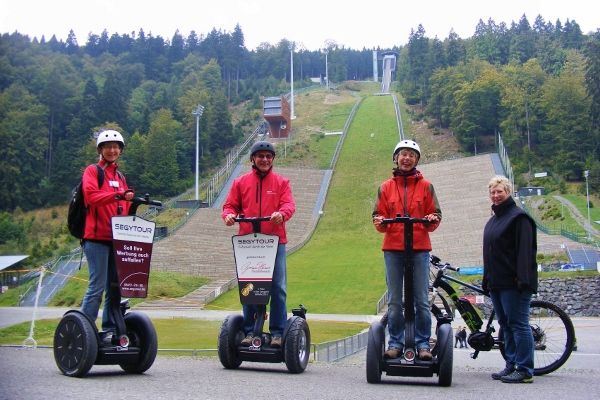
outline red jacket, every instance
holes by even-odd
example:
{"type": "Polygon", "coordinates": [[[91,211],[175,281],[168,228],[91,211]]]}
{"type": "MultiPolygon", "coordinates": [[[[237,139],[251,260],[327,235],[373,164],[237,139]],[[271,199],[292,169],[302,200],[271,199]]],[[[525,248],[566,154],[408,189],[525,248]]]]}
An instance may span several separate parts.
{"type": "MultiPolygon", "coordinates": [[[[441,210],[432,184],[424,178],[417,170],[415,175],[403,176],[395,176],[383,182],[379,189],[377,202],[373,214],[387,218],[394,218],[399,214],[403,216],[408,214],[411,218],[422,218],[429,214],[438,214],[441,222],[441,210]]],[[[377,231],[385,233],[382,250],[391,250],[404,251],[404,225],[398,223],[378,226],[377,231]]],[[[428,224],[413,224],[413,250],[420,251],[431,251],[431,245],[429,234],[439,226],[439,222],[428,224]]]]}
{"type": "Polygon", "coordinates": [[[98,189],[98,173],[94,163],[85,168],[83,176],[83,193],[85,203],[88,209],[83,240],[112,241],[111,217],[118,215],[118,206],[122,209],[120,215],[127,215],[131,203],[127,201],[114,199],[117,194],[123,196],[128,187],[124,176],[116,171],[118,167],[115,163],[107,164],[103,159],[98,163],[104,170],[104,181],[102,187],[98,189]]]}
{"type": "MultiPolygon", "coordinates": [[[[272,213],[278,211],[283,215],[284,220],[282,224],[276,225],[268,221],[261,223],[261,234],[276,235],[280,237],[279,244],[287,244],[285,222],[291,218],[295,211],[295,204],[290,185],[289,180],[275,173],[271,169],[266,175],[261,177],[257,170],[253,170],[235,179],[223,206],[222,218],[230,214],[238,216],[241,214],[247,217],[271,216],[272,213]]],[[[239,234],[244,235],[252,232],[252,223],[239,223],[239,234]]]]}

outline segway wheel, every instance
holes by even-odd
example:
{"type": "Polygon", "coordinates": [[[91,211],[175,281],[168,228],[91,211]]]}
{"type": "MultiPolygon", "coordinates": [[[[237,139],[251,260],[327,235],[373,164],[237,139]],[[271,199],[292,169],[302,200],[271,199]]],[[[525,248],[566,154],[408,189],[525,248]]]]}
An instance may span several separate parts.
{"type": "Polygon", "coordinates": [[[140,350],[140,354],[136,363],[119,364],[125,372],[132,374],[141,374],[150,368],[155,360],[157,352],[157,333],[149,317],[143,313],[131,312],[126,314],[124,318],[127,334],[130,340],[129,347],[138,347],[140,350]]]}
{"type": "Polygon", "coordinates": [[[289,372],[292,373],[302,373],[306,368],[309,360],[310,350],[310,333],[308,325],[305,319],[300,317],[293,317],[286,336],[284,344],[284,360],[289,372]]]}
{"type": "Polygon", "coordinates": [[[230,315],[226,317],[221,326],[218,341],[218,353],[219,359],[224,368],[229,369],[235,369],[239,367],[242,362],[239,356],[237,348],[239,343],[243,340],[244,334],[242,330],[243,320],[243,316],[239,315],[230,315]]]}
{"type": "Polygon", "coordinates": [[[366,377],[368,383],[380,383],[381,380],[383,357],[385,343],[385,335],[383,325],[379,322],[373,322],[370,327],[368,333],[368,337],[366,359],[366,377]]]}
{"type": "Polygon", "coordinates": [[[438,360],[438,382],[439,386],[447,387],[451,385],[452,381],[453,365],[453,352],[452,337],[453,339],[451,324],[442,324],[439,328],[437,334],[438,352],[437,356],[438,360]]]}
{"type": "Polygon", "coordinates": [[[87,317],[79,312],[75,311],[66,313],[59,323],[55,331],[54,338],[54,356],[57,366],[64,375],[74,377],[79,377],[83,376],[88,372],[95,362],[98,351],[98,340],[95,328],[87,317]]]}

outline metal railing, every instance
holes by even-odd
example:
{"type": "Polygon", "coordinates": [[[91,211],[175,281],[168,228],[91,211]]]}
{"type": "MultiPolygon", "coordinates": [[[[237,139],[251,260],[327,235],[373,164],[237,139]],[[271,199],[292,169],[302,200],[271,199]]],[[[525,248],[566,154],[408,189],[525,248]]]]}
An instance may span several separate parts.
{"type": "Polygon", "coordinates": [[[343,358],[356,353],[367,347],[368,336],[368,332],[366,330],[358,334],[338,340],[313,345],[313,360],[319,362],[330,362],[337,361],[343,358]]]}
{"type": "Polygon", "coordinates": [[[400,140],[404,140],[404,133],[402,120],[401,115],[400,107],[396,94],[392,94],[392,99],[393,99],[396,116],[396,120],[399,134],[399,138],[400,140]]]}
{"type": "Polygon", "coordinates": [[[500,160],[505,172],[507,177],[511,183],[514,189],[514,176],[512,168],[506,147],[504,145],[503,140],[500,134],[498,132],[497,139],[497,145],[498,149],[497,150],[500,160]]]}
{"type": "Polygon", "coordinates": [[[362,102],[364,98],[361,97],[357,100],[352,109],[347,119],[343,128],[343,132],[341,137],[337,144],[333,155],[330,164],[330,169],[333,170],[337,162],[345,138],[348,130],[354,118],[356,112],[359,106],[362,102]]]}

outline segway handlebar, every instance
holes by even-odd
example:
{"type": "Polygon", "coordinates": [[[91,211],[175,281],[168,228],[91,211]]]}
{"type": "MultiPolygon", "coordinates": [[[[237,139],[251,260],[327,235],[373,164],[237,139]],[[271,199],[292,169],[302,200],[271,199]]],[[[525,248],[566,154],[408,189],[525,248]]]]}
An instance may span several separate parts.
{"type": "Polygon", "coordinates": [[[452,271],[458,272],[460,271],[460,267],[454,267],[450,265],[452,264],[446,263],[442,263],[440,258],[434,255],[430,255],[430,263],[437,268],[441,270],[448,269],[452,271]]]}
{"type": "Polygon", "coordinates": [[[260,223],[265,221],[269,221],[271,218],[270,216],[250,217],[246,217],[242,214],[238,215],[240,216],[234,218],[234,221],[239,223],[242,222],[247,222],[252,223],[254,233],[260,233],[260,223]]]}
{"type": "Polygon", "coordinates": [[[414,224],[417,223],[428,224],[432,222],[425,218],[413,218],[409,216],[403,216],[399,214],[394,218],[385,218],[381,221],[382,225],[397,223],[403,223],[405,224],[410,223],[414,224]]]}
{"type": "Polygon", "coordinates": [[[234,221],[239,223],[240,222],[259,222],[268,221],[272,218],[270,216],[252,217],[246,217],[242,214],[238,215],[240,216],[234,218],[234,221]]]}
{"type": "Polygon", "coordinates": [[[152,200],[151,201],[150,196],[147,192],[143,197],[136,197],[132,198],[131,202],[131,206],[129,210],[129,215],[136,215],[137,209],[139,206],[143,204],[151,206],[156,207],[162,208],[162,202],[157,200],[152,200]]]}

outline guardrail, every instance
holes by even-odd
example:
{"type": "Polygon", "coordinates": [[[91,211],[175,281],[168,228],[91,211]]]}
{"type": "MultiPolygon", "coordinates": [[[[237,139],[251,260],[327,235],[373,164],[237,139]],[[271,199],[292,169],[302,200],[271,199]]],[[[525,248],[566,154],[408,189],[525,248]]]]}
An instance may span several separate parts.
{"type": "Polygon", "coordinates": [[[337,361],[343,358],[356,353],[361,350],[367,347],[368,336],[368,332],[366,330],[358,334],[338,340],[313,345],[313,361],[330,362],[337,361]]]}
{"type": "Polygon", "coordinates": [[[392,97],[394,104],[396,116],[396,120],[399,134],[399,138],[400,140],[404,140],[404,133],[402,120],[401,115],[400,107],[396,94],[392,94],[392,97]]]}
{"type": "Polygon", "coordinates": [[[352,109],[347,119],[343,128],[343,133],[341,137],[336,146],[330,165],[330,169],[334,169],[336,164],[347,132],[353,120],[355,114],[359,106],[362,102],[364,98],[361,97],[357,100],[352,109]]]}

